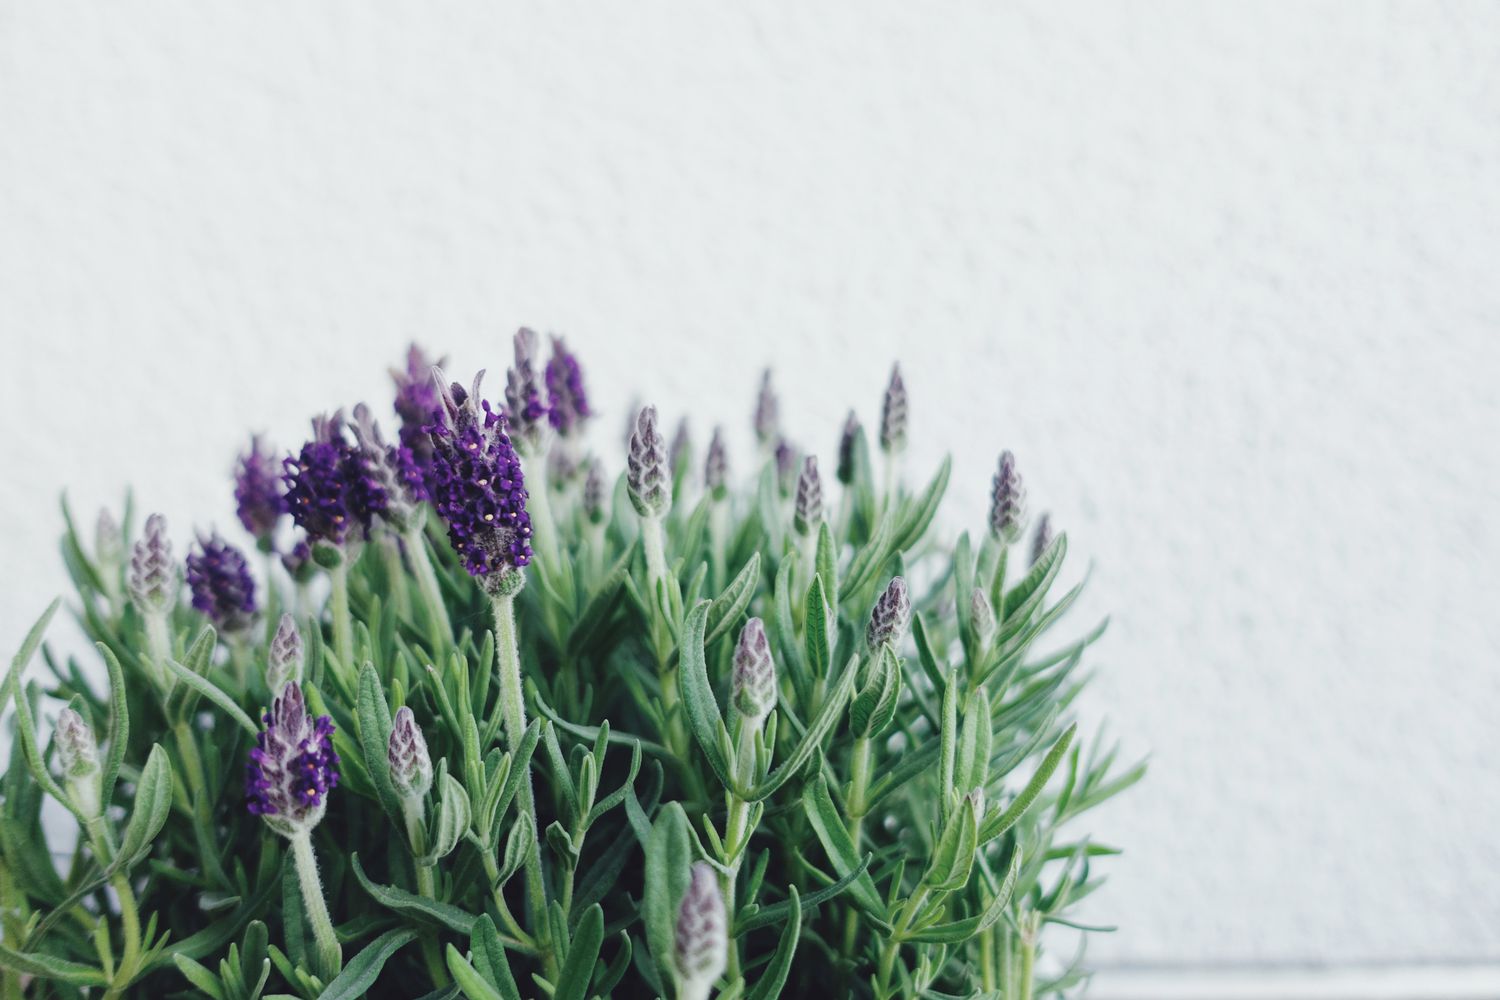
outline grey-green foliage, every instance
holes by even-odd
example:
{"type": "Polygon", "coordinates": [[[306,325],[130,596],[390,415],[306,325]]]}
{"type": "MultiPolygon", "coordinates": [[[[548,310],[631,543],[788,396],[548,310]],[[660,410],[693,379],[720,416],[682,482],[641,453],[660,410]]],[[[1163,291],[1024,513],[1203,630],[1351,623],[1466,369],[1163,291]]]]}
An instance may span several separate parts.
{"type": "Polygon", "coordinates": [[[260,627],[246,640],[224,641],[184,602],[170,612],[171,657],[153,665],[142,614],[119,598],[121,565],[90,551],[68,519],[62,551],[78,591],[70,610],[99,649],[106,689],[88,682],[98,672],[40,646],[55,604],[28,638],[4,680],[14,737],[0,795],[0,997],[200,994],[220,998],[402,996],[490,998],[701,995],[679,964],[681,907],[694,861],[708,861],[726,895],[718,996],[1032,996],[1066,992],[1085,978],[1073,907],[1099,887],[1098,860],[1119,852],[1092,839],[1078,816],[1137,781],[1143,767],[1117,768],[1115,751],[1080,735],[1070,709],[1083,684],[1082,656],[1104,627],[1056,638],[1081,585],[1061,590],[1068,539],[1059,534],[1032,565],[999,538],[949,540],[937,511],[950,480],[946,461],[920,490],[878,489],[862,433],[848,455],[852,478],[817,529],[798,533],[770,462],[727,498],[697,497],[684,462],[677,467],[671,511],[660,524],[666,579],[648,578],[650,536],[619,485],[602,531],[592,530],[571,485],[551,487],[558,559],[535,559],[515,605],[529,726],[507,734],[490,602],[459,565],[430,515],[424,553],[434,563],[452,635],[439,631],[411,560],[381,558],[381,527],[349,568],[355,663],[334,657],[328,614],[275,565],[260,627]],[[294,612],[306,638],[305,687],[310,708],[333,717],[342,775],[314,841],[345,964],[326,982],[317,975],[311,931],[286,843],[243,809],[243,768],[266,704],[266,649],[283,609],[294,612]],[[63,787],[41,724],[71,703],[102,741],[103,815],[87,815],[63,787]],[[780,684],[778,706],[766,719],[741,719],[728,696],[734,643],[749,616],[764,620],[780,684]],[[430,746],[437,779],[416,807],[398,799],[385,758],[392,714],[411,707],[430,746]],[[876,600],[898,573],[912,582],[910,631],[869,650],[865,627],[876,600]],[[47,795],[71,811],[79,833],[60,871],[43,845],[39,813],[47,795]],[[44,688],[25,669],[39,651],[50,677],[44,688]]]}

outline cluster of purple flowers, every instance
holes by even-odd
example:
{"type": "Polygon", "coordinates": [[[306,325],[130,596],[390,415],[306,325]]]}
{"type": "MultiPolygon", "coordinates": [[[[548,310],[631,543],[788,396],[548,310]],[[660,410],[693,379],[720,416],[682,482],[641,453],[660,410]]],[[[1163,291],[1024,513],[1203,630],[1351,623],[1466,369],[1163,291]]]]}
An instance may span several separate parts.
{"type": "Polygon", "coordinates": [[[478,396],[482,372],[477,375],[469,392],[456,382],[443,393],[443,421],[429,426],[434,447],[429,492],[434,507],[447,526],[449,538],[471,576],[486,577],[509,568],[520,569],[530,561],[532,528],[526,508],[527,495],[520,461],[506,431],[505,419],[478,396]]]}
{"type": "Polygon", "coordinates": [[[286,834],[310,827],[321,818],[328,793],[339,784],[339,758],[332,746],[333,722],[327,715],[314,718],[307,710],[299,683],[288,683],[262,718],[266,728],[258,735],[256,747],[250,751],[247,773],[247,809],[253,814],[268,818],[273,827],[286,834]]]}
{"type": "Polygon", "coordinates": [[[281,471],[273,449],[264,448],[261,435],[254,435],[249,451],[239,457],[236,469],[235,497],[238,517],[244,527],[264,549],[269,549],[279,520],[287,510],[286,501],[281,491],[281,471]]]}
{"type": "Polygon", "coordinates": [[[307,534],[309,540],[343,544],[351,530],[357,530],[359,538],[367,537],[373,517],[385,511],[389,498],[369,454],[354,446],[346,437],[342,411],[313,419],[313,439],[305,443],[298,454],[285,458],[283,481],[286,487],[286,503],[294,520],[307,534]]]}
{"type": "Polygon", "coordinates": [[[254,582],[243,554],[227,543],[216,532],[207,537],[200,535],[197,542],[197,550],[189,554],[186,561],[186,576],[191,591],[193,607],[206,615],[223,632],[236,633],[249,628],[256,610],[254,582]]]}
{"type": "Polygon", "coordinates": [[[391,369],[391,375],[396,387],[394,409],[400,421],[398,443],[409,452],[413,466],[424,479],[431,463],[432,443],[427,428],[438,419],[441,409],[441,402],[436,374],[446,362],[446,357],[432,361],[418,345],[412,344],[408,351],[405,370],[391,369]]]}

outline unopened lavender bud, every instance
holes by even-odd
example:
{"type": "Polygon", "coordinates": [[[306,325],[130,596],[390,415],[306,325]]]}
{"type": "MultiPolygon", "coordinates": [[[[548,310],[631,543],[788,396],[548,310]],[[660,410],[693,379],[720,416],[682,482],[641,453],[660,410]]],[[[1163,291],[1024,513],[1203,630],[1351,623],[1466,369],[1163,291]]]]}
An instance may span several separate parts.
{"type": "Polygon", "coordinates": [[[433,768],[425,738],[409,707],[402,706],[395,714],[388,744],[388,759],[392,784],[400,798],[420,800],[430,789],[433,778],[433,768]]]}
{"type": "Polygon", "coordinates": [[[861,425],[854,411],[850,410],[842,430],[838,447],[836,475],[839,482],[846,486],[852,484],[854,476],[854,454],[856,438],[860,431],[861,425]]]}
{"type": "Polygon", "coordinates": [[[55,730],[55,746],[67,793],[73,806],[86,817],[97,817],[100,813],[100,772],[97,743],[89,724],[72,708],[64,708],[59,715],[55,730]]]}
{"type": "Polygon", "coordinates": [[[593,525],[603,524],[608,514],[605,493],[605,486],[601,466],[597,460],[590,460],[581,495],[581,505],[585,518],[593,525]]]}
{"type": "Polygon", "coordinates": [[[124,558],[124,547],[123,538],[118,524],[107,509],[101,509],[96,523],[94,554],[101,566],[113,568],[116,574],[124,558]]]}
{"type": "Polygon", "coordinates": [[[1031,562],[1035,564],[1050,547],[1054,539],[1054,533],[1050,521],[1050,515],[1044,512],[1038,518],[1033,539],[1031,562]]]}
{"type": "Polygon", "coordinates": [[[727,495],[727,474],[728,468],[726,447],[723,438],[721,428],[716,427],[709,446],[704,468],[705,489],[714,500],[723,500],[727,495]]]}
{"type": "Polygon", "coordinates": [[[678,996],[685,998],[706,998],[713,984],[725,970],[727,962],[727,916],[714,869],[704,860],[692,864],[691,882],[678,908],[674,939],[674,956],[678,982],[678,996]]]}
{"type": "Polygon", "coordinates": [[[1014,542],[1019,536],[1024,515],[1025,495],[1024,485],[1017,470],[1014,455],[1007,449],[1000,454],[998,469],[992,481],[992,499],[990,515],[990,527],[992,535],[998,540],[1014,542]]]}
{"type": "Polygon", "coordinates": [[[779,423],[779,402],[772,383],[772,372],[768,367],[763,373],[754,414],[753,426],[758,442],[764,446],[772,443],[778,437],[779,423]]]}
{"type": "Polygon", "coordinates": [[[893,367],[889,382],[883,398],[879,436],[879,440],[882,450],[889,454],[904,450],[907,438],[907,394],[898,364],[893,367]]]}
{"type": "Polygon", "coordinates": [[[292,615],[283,614],[269,648],[266,673],[267,686],[273,697],[279,696],[287,683],[301,682],[304,662],[304,647],[302,638],[292,615]]]}
{"type": "Polygon", "coordinates": [[[783,498],[791,498],[795,489],[798,473],[798,455],[796,447],[784,437],[777,440],[774,457],[779,492],[783,498]]]}
{"type": "Polygon", "coordinates": [[[383,497],[383,503],[379,505],[379,515],[399,533],[405,532],[413,523],[425,494],[421,473],[410,450],[403,446],[388,446],[368,407],[362,403],[354,408],[353,431],[361,461],[358,467],[369,482],[369,495],[383,497]]]}
{"type": "Polygon", "coordinates": [[[127,585],[134,603],[142,614],[164,614],[175,605],[179,581],[177,566],[168,537],[165,518],[159,514],[152,514],[146,520],[142,537],[133,545],[127,581],[127,585]]]}
{"type": "Polygon", "coordinates": [[[656,407],[648,406],[641,410],[631,437],[628,459],[627,484],[630,497],[635,508],[642,517],[663,517],[670,511],[672,482],[669,468],[665,442],[658,428],[656,407]]]}
{"type": "Polygon", "coordinates": [[[806,536],[814,533],[823,516],[822,485],[815,456],[807,456],[804,460],[802,470],[797,481],[794,512],[794,527],[799,534],[806,536]]]}
{"type": "Polygon", "coordinates": [[[870,651],[876,652],[884,642],[896,647],[904,637],[910,624],[911,606],[907,584],[903,577],[897,576],[892,579],[872,610],[867,629],[867,644],[870,651]]]}
{"type": "Polygon", "coordinates": [[[732,702],[736,711],[753,727],[759,727],[775,705],[777,696],[777,684],[776,671],[764,625],[760,618],[750,618],[741,630],[732,663],[732,702]]]}
{"type": "Polygon", "coordinates": [[[971,591],[970,608],[970,618],[974,634],[981,644],[986,644],[994,634],[996,627],[996,621],[994,611],[990,601],[982,588],[976,587],[971,591]]]}
{"type": "Polygon", "coordinates": [[[546,441],[549,428],[549,412],[542,395],[542,382],[538,375],[537,356],[538,352],[537,335],[531,329],[521,328],[514,337],[514,365],[507,373],[505,394],[508,429],[511,437],[524,454],[540,454],[546,441]]]}
{"type": "Polygon", "coordinates": [[[690,460],[692,450],[690,429],[688,419],[684,416],[677,424],[669,449],[669,467],[675,477],[684,463],[690,460]]]}

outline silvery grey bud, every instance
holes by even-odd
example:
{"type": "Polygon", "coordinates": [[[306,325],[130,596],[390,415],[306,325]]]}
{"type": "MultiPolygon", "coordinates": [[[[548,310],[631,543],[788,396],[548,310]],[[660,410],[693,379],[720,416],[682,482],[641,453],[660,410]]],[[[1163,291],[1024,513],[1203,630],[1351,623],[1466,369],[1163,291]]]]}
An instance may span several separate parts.
{"type": "Polygon", "coordinates": [[[994,633],[996,628],[995,614],[989,599],[982,588],[976,587],[971,591],[970,616],[973,632],[981,644],[987,643],[994,633]]]}
{"type": "Polygon", "coordinates": [[[675,477],[684,463],[690,461],[692,448],[691,441],[691,434],[688,419],[684,416],[677,425],[669,450],[669,467],[675,477]]]}
{"type": "Polygon", "coordinates": [[[704,476],[705,488],[714,499],[721,500],[727,495],[727,454],[721,428],[716,426],[709,446],[704,468],[704,476]]]}
{"type": "Polygon", "coordinates": [[[889,454],[904,450],[907,437],[907,394],[898,364],[893,367],[889,382],[883,398],[879,436],[879,442],[882,449],[889,454]]]}
{"type": "Polygon", "coordinates": [[[779,423],[779,402],[773,387],[771,369],[767,368],[763,373],[754,414],[753,426],[758,442],[764,446],[772,443],[778,437],[779,423]]]}
{"type": "Polygon", "coordinates": [[[757,727],[763,722],[775,705],[777,697],[777,682],[775,666],[762,620],[758,618],[750,618],[741,630],[732,663],[732,702],[737,712],[750,724],[757,727]]]}
{"type": "Polygon", "coordinates": [[[798,472],[798,452],[795,446],[784,437],[777,440],[774,453],[778,490],[783,498],[790,498],[794,493],[798,472]]]}
{"type": "Polygon", "coordinates": [[[102,566],[116,568],[122,564],[124,556],[124,543],[120,528],[110,512],[106,509],[101,509],[96,523],[94,548],[96,559],[102,566]]]}
{"type": "Polygon", "coordinates": [[[543,383],[539,374],[538,355],[538,336],[528,328],[521,328],[514,337],[514,366],[508,370],[505,392],[506,412],[509,434],[516,446],[526,454],[540,455],[550,435],[549,411],[543,397],[543,383]]]}
{"type": "Polygon", "coordinates": [[[1050,521],[1050,515],[1044,512],[1038,518],[1034,534],[1031,561],[1034,565],[1050,547],[1054,539],[1054,535],[1050,521]]]}
{"type": "Polygon", "coordinates": [[[630,442],[627,476],[628,489],[633,505],[642,517],[666,515],[671,507],[671,475],[668,467],[665,442],[658,428],[656,407],[648,406],[640,411],[630,442]]]}
{"type": "Polygon", "coordinates": [[[167,534],[165,518],[159,514],[153,514],[146,520],[142,538],[133,545],[127,583],[132,599],[143,614],[159,614],[167,612],[175,605],[179,583],[178,569],[167,534]]]}
{"type": "Polygon", "coordinates": [[[1014,455],[1007,449],[1001,453],[997,472],[992,480],[992,502],[990,514],[990,527],[992,535],[998,540],[1014,542],[1019,536],[1024,515],[1025,495],[1024,486],[1017,470],[1014,455]]]}
{"type": "Polygon", "coordinates": [[[794,511],[794,527],[798,533],[805,536],[814,533],[823,516],[822,487],[816,457],[809,455],[804,460],[802,470],[797,481],[794,511]]]}
{"type": "Polygon", "coordinates": [[[395,714],[388,744],[388,759],[392,783],[398,795],[404,799],[421,799],[432,786],[433,768],[425,739],[409,707],[403,705],[395,714]]]}
{"type": "Polygon", "coordinates": [[[267,686],[273,698],[278,697],[287,683],[301,682],[304,662],[304,651],[303,640],[291,614],[283,614],[269,648],[266,673],[267,686]]]}
{"type": "Polygon", "coordinates": [[[861,428],[860,422],[852,408],[848,414],[840,436],[837,459],[836,477],[840,483],[846,486],[852,484],[854,476],[854,451],[856,438],[861,428]]]}
{"type": "Polygon", "coordinates": [[[65,707],[59,715],[54,734],[58,762],[62,771],[67,794],[73,806],[85,816],[90,818],[100,815],[100,773],[97,744],[89,724],[73,709],[65,707]]]}
{"type": "Polygon", "coordinates": [[[422,497],[419,493],[420,476],[409,453],[403,456],[400,450],[386,444],[380,429],[368,407],[360,402],[353,410],[354,421],[352,428],[361,462],[364,488],[385,499],[379,515],[398,532],[403,532],[412,525],[422,497]]]}
{"type": "Polygon", "coordinates": [[[872,610],[867,630],[867,645],[871,652],[877,651],[883,643],[889,643],[894,647],[904,638],[910,622],[911,607],[907,584],[903,577],[897,576],[892,579],[872,610]]]}
{"type": "Polygon", "coordinates": [[[589,522],[596,525],[603,523],[607,517],[604,482],[601,467],[597,460],[590,460],[581,495],[581,504],[584,515],[589,522]]]}
{"type": "Polygon", "coordinates": [[[727,921],[724,903],[713,868],[705,861],[693,862],[690,884],[678,908],[674,940],[674,959],[679,982],[679,997],[707,997],[709,989],[725,970],[727,962],[727,921]]]}

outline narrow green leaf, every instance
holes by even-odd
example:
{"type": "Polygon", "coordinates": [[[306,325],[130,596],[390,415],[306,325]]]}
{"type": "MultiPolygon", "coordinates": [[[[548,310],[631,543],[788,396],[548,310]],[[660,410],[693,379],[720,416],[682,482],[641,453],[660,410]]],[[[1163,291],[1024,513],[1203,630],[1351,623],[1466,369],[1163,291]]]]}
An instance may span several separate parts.
{"type": "Polygon", "coordinates": [[[776,950],[756,986],[747,994],[746,1000],[777,1000],[785,984],[800,936],[802,911],[796,887],[792,885],[789,889],[789,915],[776,950]]]}
{"type": "Polygon", "coordinates": [[[46,954],[18,952],[0,943],[0,968],[79,986],[103,986],[107,981],[102,971],[93,967],[70,961],[46,954]]]}
{"type": "Polygon", "coordinates": [[[392,725],[392,718],[380,678],[373,665],[366,662],[359,673],[356,709],[356,727],[361,756],[379,801],[393,823],[402,822],[402,809],[390,778],[389,763],[389,742],[392,725]]]}
{"type": "Polygon", "coordinates": [[[235,703],[233,699],[205,677],[184,665],[169,657],[166,661],[168,668],[177,679],[213,703],[253,738],[257,737],[259,733],[258,728],[246,713],[235,703]]]}
{"type": "Polygon", "coordinates": [[[644,877],[643,915],[649,951],[663,971],[673,970],[676,910],[690,883],[692,862],[695,858],[688,819],[680,803],[674,801],[666,804],[659,813],[647,841],[644,877]]]}
{"type": "Polygon", "coordinates": [[[319,996],[319,1000],[357,1000],[368,995],[386,962],[394,953],[417,936],[415,931],[408,929],[395,929],[383,934],[352,959],[319,996]]]}
{"type": "Polygon", "coordinates": [[[597,902],[585,911],[568,947],[566,962],[560,973],[553,995],[553,1000],[584,1000],[587,993],[598,958],[603,939],[603,910],[597,902]]]}
{"type": "Polygon", "coordinates": [[[486,980],[453,945],[449,944],[446,949],[446,959],[448,968],[455,982],[470,1000],[519,1000],[519,991],[512,994],[503,994],[486,980]]]}
{"type": "Polygon", "coordinates": [[[843,716],[843,708],[850,696],[858,673],[860,657],[856,655],[850,658],[837,685],[829,694],[826,701],[794,750],[781,765],[761,783],[744,792],[742,797],[750,801],[760,801],[771,795],[791,778],[798,774],[820,748],[823,740],[843,716]]]}
{"type": "Polygon", "coordinates": [[[1077,727],[1075,722],[1061,735],[1048,752],[1027,784],[1016,798],[1003,812],[986,822],[980,834],[980,846],[986,844],[1003,834],[1015,824],[1041,793],[1048,781],[1063,759],[1076,733],[1077,727]]]}
{"type": "Polygon", "coordinates": [[[110,709],[107,738],[109,747],[102,771],[101,790],[101,802],[107,806],[112,801],[115,785],[124,757],[129,737],[129,720],[124,677],[119,661],[107,645],[101,642],[97,645],[106,662],[110,709]]]}
{"type": "MultiPolygon", "coordinates": [[[[821,774],[806,784],[802,798],[803,809],[818,838],[835,869],[842,876],[850,875],[860,867],[860,860],[851,836],[830,796],[826,782],[821,774]]],[[[885,909],[872,879],[867,873],[855,878],[848,891],[851,898],[868,912],[882,919],[886,919],[885,909]]]]}
{"type": "Polygon", "coordinates": [[[725,788],[734,788],[727,760],[722,751],[719,735],[724,726],[722,715],[708,678],[703,639],[710,602],[702,601],[689,612],[683,627],[681,643],[682,654],[678,674],[682,705],[691,729],[707,761],[725,788]]]}
{"type": "Polygon", "coordinates": [[[350,866],[360,884],[370,896],[382,905],[392,910],[445,926],[459,933],[467,935],[473,932],[475,919],[473,914],[454,906],[444,903],[394,887],[374,883],[364,871],[357,852],[350,854],[350,866]]]}
{"type": "Polygon", "coordinates": [[[727,588],[712,602],[707,617],[705,646],[710,645],[734,624],[750,603],[760,576],[760,553],[755,552],[727,588]]]}
{"type": "Polygon", "coordinates": [[[118,863],[127,868],[148,851],[166,821],[171,807],[173,783],[172,771],[166,754],[159,745],[153,745],[136,787],[135,801],[118,853],[118,863]]]}

